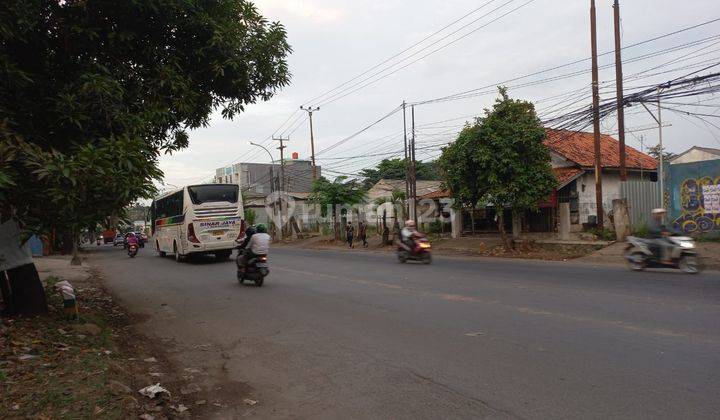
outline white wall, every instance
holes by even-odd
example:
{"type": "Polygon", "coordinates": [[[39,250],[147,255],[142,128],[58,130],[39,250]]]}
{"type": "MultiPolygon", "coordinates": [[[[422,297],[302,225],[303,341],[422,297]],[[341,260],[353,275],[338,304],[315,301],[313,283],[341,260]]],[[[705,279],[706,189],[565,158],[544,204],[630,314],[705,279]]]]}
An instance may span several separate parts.
{"type": "Polygon", "coordinates": [[[696,149],[692,149],[683,155],[671,161],[671,164],[675,164],[688,163],[711,160],[716,159],[720,159],[719,155],[696,149]]]}
{"type": "MultiPolygon", "coordinates": [[[[588,216],[597,214],[596,204],[594,171],[588,171],[577,180],[577,186],[579,206],[579,223],[588,223],[588,216]],[[583,191],[583,184],[585,187],[583,191]]],[[[620,177],[619,172],[603,172],[602,177],[603,205],[605,224],[609,223],[607,215],[612,209],[612,200],[621,198],[620,191],[620,177]]],[[[640,180],[640,176],[639,172],[628,172],[628,180],[640,180]]],[[[647,180],[649,176],[646,172],[643,179],[647,180]]]]}

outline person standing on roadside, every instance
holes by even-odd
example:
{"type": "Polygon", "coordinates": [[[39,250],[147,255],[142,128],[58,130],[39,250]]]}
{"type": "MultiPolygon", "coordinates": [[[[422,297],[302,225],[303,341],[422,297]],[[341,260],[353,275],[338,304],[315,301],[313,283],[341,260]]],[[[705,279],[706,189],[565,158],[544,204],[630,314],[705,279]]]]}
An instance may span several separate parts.
{"type": "Polygon", "coordinates": [[[352,222],[348,221],[348,223],[346,227],[346,236],[349,248],[354,248],[353,239],[354,241],[354,228],[352,224],[352,222]]]}
{"type": "Polygon", "coordinates": [[[367,248],[368,244],[366,234],[366,225],[364,221],[360,221],[358,227],[358,238],[361,242],[362,240],[363,247],[367,248]]]}

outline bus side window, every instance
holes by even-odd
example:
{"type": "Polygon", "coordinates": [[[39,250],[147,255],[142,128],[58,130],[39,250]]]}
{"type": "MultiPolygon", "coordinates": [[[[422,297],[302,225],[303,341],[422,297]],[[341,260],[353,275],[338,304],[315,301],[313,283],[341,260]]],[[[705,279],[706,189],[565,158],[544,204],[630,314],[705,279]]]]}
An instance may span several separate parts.
{"type": "Polygon", "coordinates": [[[151,234],[154,235],[155,233],[156,211],[155,212],[156,207],[156,203],[154,200],[151,204],[150,209],[151,230],[151,234]]]}

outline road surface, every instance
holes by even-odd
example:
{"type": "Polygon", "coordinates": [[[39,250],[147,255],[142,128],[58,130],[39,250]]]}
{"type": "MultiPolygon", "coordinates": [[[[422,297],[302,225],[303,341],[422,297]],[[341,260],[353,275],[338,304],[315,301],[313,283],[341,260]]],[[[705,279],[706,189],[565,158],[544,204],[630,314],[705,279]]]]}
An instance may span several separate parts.
{"type": "Polygon", "coordinates": [[[91,260],[105,275],[107,285],[130,311],[142,315],[141,330],[169,347],[177,362],[209,372],[206,383],[221,387],[227,395],[249,383],[260,404],[251,410],[227,413],[230,418],[246,414],[258,418],[370,418],[415,419],[432,418],[635,419],[720,418],[720,275],[716,272],[693,276],[668,271],[633,273],[620,266],[595,266],[571,263],[437,257],[432,265],[400,264],[388,253],[272,249],[271,274],[262,288],[237,284],[233,262],[216,263],[210,258],[199,262],[177,263],[171,258],[160,258],[147,247],[133,260],[120,250],[102,246],[91,253],[91,260]]]}

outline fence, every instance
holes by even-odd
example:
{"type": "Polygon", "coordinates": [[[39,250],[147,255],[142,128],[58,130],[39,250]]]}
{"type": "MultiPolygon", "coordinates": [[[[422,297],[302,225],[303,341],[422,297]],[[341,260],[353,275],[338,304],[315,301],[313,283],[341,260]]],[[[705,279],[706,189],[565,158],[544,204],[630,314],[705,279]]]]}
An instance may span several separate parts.
{"type": "Polygon", "coordinates": [[[658,182],[633,180],[631,181],[620,182],[620,197],[627,199],[630,222],[633,229],[648,223],[652,209],[661,207],[661,200],[658,182]]]}

